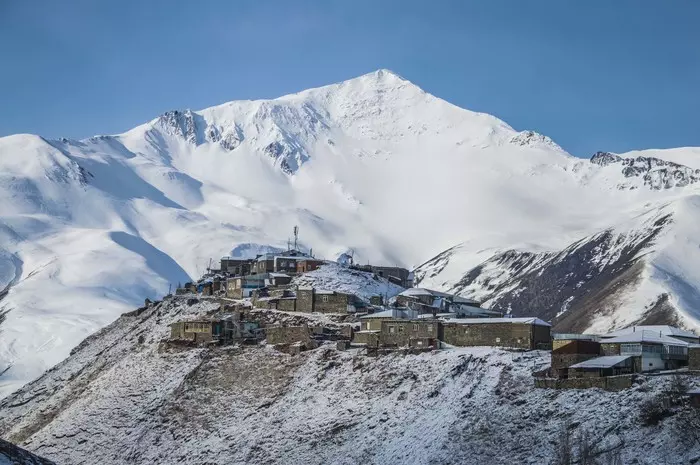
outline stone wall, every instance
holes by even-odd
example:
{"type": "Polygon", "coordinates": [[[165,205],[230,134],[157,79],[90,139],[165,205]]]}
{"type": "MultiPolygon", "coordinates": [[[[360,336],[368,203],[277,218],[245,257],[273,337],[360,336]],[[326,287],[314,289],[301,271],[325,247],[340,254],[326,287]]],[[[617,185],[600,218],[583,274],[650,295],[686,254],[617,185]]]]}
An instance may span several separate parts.
{"type": "Polygon", "coordinates": [[[360,331],[354,333],[352,341],[354,343],[361,344],[365,344],[370,347],[379,347],[379,332],[373,331],[360,331]]]}
{"type": "MultiPolygon", "coordinates": [[[[479,323],[473,324],[451,323],[443,323],[443,341],[448,344],[458,346],[494,346],[529,349],[535,348],[535,340],[533,337],[533,325],[517,323],[479,323]]],[[[543,327],[548,330],[550,327],[543,327]]]]}
{"type": "Polygon", "coordinates": [[[438,329],[439,322],[432,320],[427,321],[423,320],[394,320],[392,321],[383,321],[380,333],[380,345],[384,347],[424,347],[430,345],[437,345],[438,329]]]}
{"type": "Polygon", "coordinates": [[[688,366],[689,370],[700,370],[700,347],[688,347],[688,366]]]}
{"type": "Polygon", "coordinates": [[[544,378],[535,378],[535,387],[539,388],[562,389],[583,389],[598,388],[613,391],[627,389],[632,386],[634,379],[634,375],[624,375],[620,376],[603,377],[591,378],[570,378],[566,379],[544,378]]]}
{"type": "Polygon", "coordinates": [[[532,345],[532,349],[547,350],[552,350],[551,327],[548,326],[534,325],[532,327],[533,340],[532,345]]]}
{"type": "Polygon", "coordinates": [[[323,313],[347,313],[348,306],[351,301],[351,296],[347,294],[335,292],[333,293],[314,293],[313,302],[313,311],[323,313]]]}
{"type": "Polygon", "coordinates": [[[573,365],[600,356],[597,354],[570,354],[566,353],[562,354],[553,351],[551,357],[551,367],[552,371],[555,376],[561,376],[560,370],[564,370],[573,365]]]}
{"type": "Polygon", "coordinates": [[[233,278],[235,279],[228,279],[226,283],[226,296],[230,298],[236,299],[240,299],[244,296],[242,295],[243,291],[242,287],[236,287],[237,282],[240,283],[240,280],[233,278]]]}
{"type": "Polygon", "coordinates": [[[297,298],[296,307],[296,311],[307,313],[312,313],[313,309],[314,291],[311,289],[297,289],[296,294],[297,298]]]}
{"type": "Polygon", "coordinates": [[[292,344],[297,342],[306,343],[311,343],[310,331],[307,326],[270,326],[266,328],[266,335],[267,343],[272,345],[279,344],[292,344]]]}
{"type": "Polygon", "coordinates": [[[296,311],[296,299],[294,298],[283,298],[278,301],[277,306],[277,310],[288,311],[292,312],[296,311]]]}

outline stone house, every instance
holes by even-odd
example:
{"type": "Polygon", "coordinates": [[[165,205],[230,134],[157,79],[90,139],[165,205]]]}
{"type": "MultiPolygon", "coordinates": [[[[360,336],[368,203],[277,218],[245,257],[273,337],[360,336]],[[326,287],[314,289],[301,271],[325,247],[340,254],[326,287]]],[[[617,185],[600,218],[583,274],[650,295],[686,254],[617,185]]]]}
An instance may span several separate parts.
{"type": "Polygon", "coordinates": [[[598,357],[577,363],[568,368],[568,378],[583,378],[592,377],[594,378],[627,374],[635,372],[633,357],[625,355],[614,355],[612,356],[606,356],[598,357]]]}
{"type": "Polygon", "coordinates": [[[301,274],[316,270],[324,263],[322,260],[310,259],[303,259],[296,262],[297,267],[296,272],[299,274],[301,274]]]}
{"type": "Polygon", "coordinates": [[[282,286],[287,285],[291,283],[292,277],[286,273],[276,272],[271,272],[266,280],[266,285],[271,286],[282,286]]]}
{"type": "Polygon", "coordinates": [[[382,327],[382,322],[387,321],[407,319],[417,319],[418,313],[409,309],[391,308],[378,312],[360,316],[360,331],[381,331],[382,327]]]}
{"type": "Polygon", "coordinates": [[[405,288],[409,288],[413,286],[413,273],[404,268],[385,266],[370,266],[371,271],[381,277],[385,278],[391,282],[405,288]]]}
{"type": "Polygon", "coordinates": [[[250,259],[237,259],[226,256],[221,258],[220,263],[220,268],[222,272],[227,273],[234,276],[241,276],[246,275],[251,273],[251,268],[254,261],[250,259]]]}
{"type": "Polygon", "coordinates": [[[278,272],[295,273],[297,269],[297,263],[300,261],[313,259],[313,258],[297,250],[283,251],[285,252],[262,254],[264,255],[257,256],[253,264],[252,271],[254,273],[265,273],[278,272]]]}
{"type": "Polygon", "coordinates": [[[300,287],[296,291],[297,301],[296,306],[296,310],[300,312],[311,313],[353,313],[365,307],[365,303],[355,295],[341,292],[300,287]]]}
{"type": "Polygon", "coordinates": [[[582,339],[558,339],[554,338],[551,356],[551,372],[554,377],[561,378],[568,378],[568,367],[579,363],[601,356],[601,344],[597,341],[582,339]]]}
{"type": "Polygon", "coordinates": [[[396,297],[396,304],[400,306],[407,307],[418,311],[423,314],[430,314],[434,315],[438,314],[453,313],[455,317],[461,318],[498,317],[503,317],[502,313],[481,308],[479,302],[454,295],[428,289],[420,288],[412,288],[404,291],[396,297]]]}
{"type": "Polygon", "coordinates": [[[688,343],[674,337],[666,336],[655,331],[643,330],[637,330],[614,337],[602,336],[601,343],[601,354],[608,356],[619,355],[633,357],[634,367],[634,372],[644,372],[658,370],[679,368],[688,364],[688,343]]]}
{"type": "Polygon", "coordinates": [[[266,329],[266,338],[268,344],[278,346],[285,352],[294,353],[304,350],[312,349],[316,347],[316,343],[312,338],[312,334],[307,325],[302,326],[268,326],[266,329]]]}
{"type": "Polygon", "coordinates": [[[226,283],[226,296],[235,299],[240,299],[251,296],[252,291],[265,287],[269,276],[266,272],[262,274],[259,274],[229,278],[226,283]]]}
{"type": "Polygon", "coordinates": [[[439,339],[446,343],[455,346],[494,346],[527,349],[546,349],[551,348],[551,325],[537,318],[531,317],[521,318],[469,318],[444,320],[441,325],[442,329],[439,339]]]}
{"type": "Polygon", "coordinates": [[[217,341],[223,342],[226,337],[227,330],[231,329],[231,322],[219,319],[204,319],[199,319],[176,322],[170,325],[171,329],[171,339],[176,340],[191,341],[195,343],[208,343],[217,341]]]}
{"type": "Polygon", "coordinates": [[[604,338],[610,338],[632,334],[642,331],[656,333],[662,336],[674,338],[690,344],[700,344],[700,336],[690,331],[667,325],[637,325],[618,330],[602,336],[604,338]]]}
{"type": "Polygon", "coordinates": [[[379,336],[379,345],[382,347],[389,347],[400,348],[404,347],[413,348],[421,348],[425,349],[429,348],[438,349],[440,345],[438,340],[439,324],[438,320],[428,319],[422,319],[420,320],[398,320],[382,321],[379,336]]]}

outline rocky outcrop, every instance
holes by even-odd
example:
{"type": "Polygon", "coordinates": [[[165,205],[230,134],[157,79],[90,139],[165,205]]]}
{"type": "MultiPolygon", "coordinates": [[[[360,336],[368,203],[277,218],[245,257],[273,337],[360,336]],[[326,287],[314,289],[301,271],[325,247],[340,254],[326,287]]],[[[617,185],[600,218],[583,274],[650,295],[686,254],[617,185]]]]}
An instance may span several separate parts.
{"type": "Polygon", "coordinates": [[[23,465],[55,465],[55,463],[51,461],[38,456],[11,443],[0,439],[0,464],[23,465]]]}
{"type": "MultiPolygon", "coordinates": [[[[644,185],[650,189],[655,190],[667,189],[686,186],[697,183],[700,179],[700,169],[695,169],[672,162],[652,157],[645,157],[625,158],[606,152],[598,152],[589,160],[593,163],[604,167],[618,165],[625,178],[636,179],[641,179],[644,185]]],[[[633,189],[638,186],[632,182],[617,186],[624,189],[633,189]]]]}
{"type": "Polygon", "coordinates": [[[169,111],[160,116],[158,121],[166,134],[180,137],[192,144],[197,145],[198,141],[197,134],[197,127],[194,114],[190,109],[183,111],[175,110],[169,111]]]}

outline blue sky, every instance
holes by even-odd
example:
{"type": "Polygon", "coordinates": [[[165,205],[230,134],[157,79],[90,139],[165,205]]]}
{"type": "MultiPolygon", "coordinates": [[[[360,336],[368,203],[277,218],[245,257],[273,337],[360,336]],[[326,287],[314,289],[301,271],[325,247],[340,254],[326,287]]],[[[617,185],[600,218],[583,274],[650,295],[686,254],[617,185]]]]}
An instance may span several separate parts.
{"type": "Polygon", "coordinates": [[[236,99],[269,98],[350,78],[381,68],[389,68],[428,91],[459,106],[496,115],[518,130],[532,129],[549,136],[574,155],[589,156],[598,149],[620,152],[633,149],[700,145],[700,34],[698,1],[596,0],[382,1],[135,1],[0,1],[0,136],[23,132],[77,138],[121,132],[175,108],[199,109],[236,99]]]}

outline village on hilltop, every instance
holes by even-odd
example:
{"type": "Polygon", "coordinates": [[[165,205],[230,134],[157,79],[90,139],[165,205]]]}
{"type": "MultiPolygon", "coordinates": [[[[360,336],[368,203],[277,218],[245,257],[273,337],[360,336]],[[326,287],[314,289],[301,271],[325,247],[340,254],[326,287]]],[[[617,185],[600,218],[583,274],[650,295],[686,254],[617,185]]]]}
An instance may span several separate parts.
{"type": "MultiPolygon", "coordinates": [[[[334,341],[338,350],[357,350],[372,356],[390,353],[411,353],[463,347],[488,346],[512,350],[542,350],[551,352],[551,367],[533,375],[535,386],[542,388],[598,388],[617,390],[631,387],[637,373],[670,374],[700,372],[700,335],[671,326],[659,325],[635,326],[602,335],[552,333],[551,324],[535,316],[514,317],[482,307],[480,302],[456,295],[413,286],[413,273],[407,269],[394,266],[358,265],[347,255],[337,262],[321,260],[298,249],[296,241],[284,251],[265,253],[250,259],[222,256],[218,269],[210,267],[201,279],[178,288],[175,298],[217,298],[221,308],[213,315],[173,322],[168,344],[185,345],[258,345],[262,343],[293,355],[317,347],[327,341],[334,341]],[[342,289],[343,273],[359,281],[352,292],[342,289]],[[324,271],[338,278],[327,287],[318,287],[324,271]]],[[[700,392],[690,395],[700,398],[700,392]]]]}

